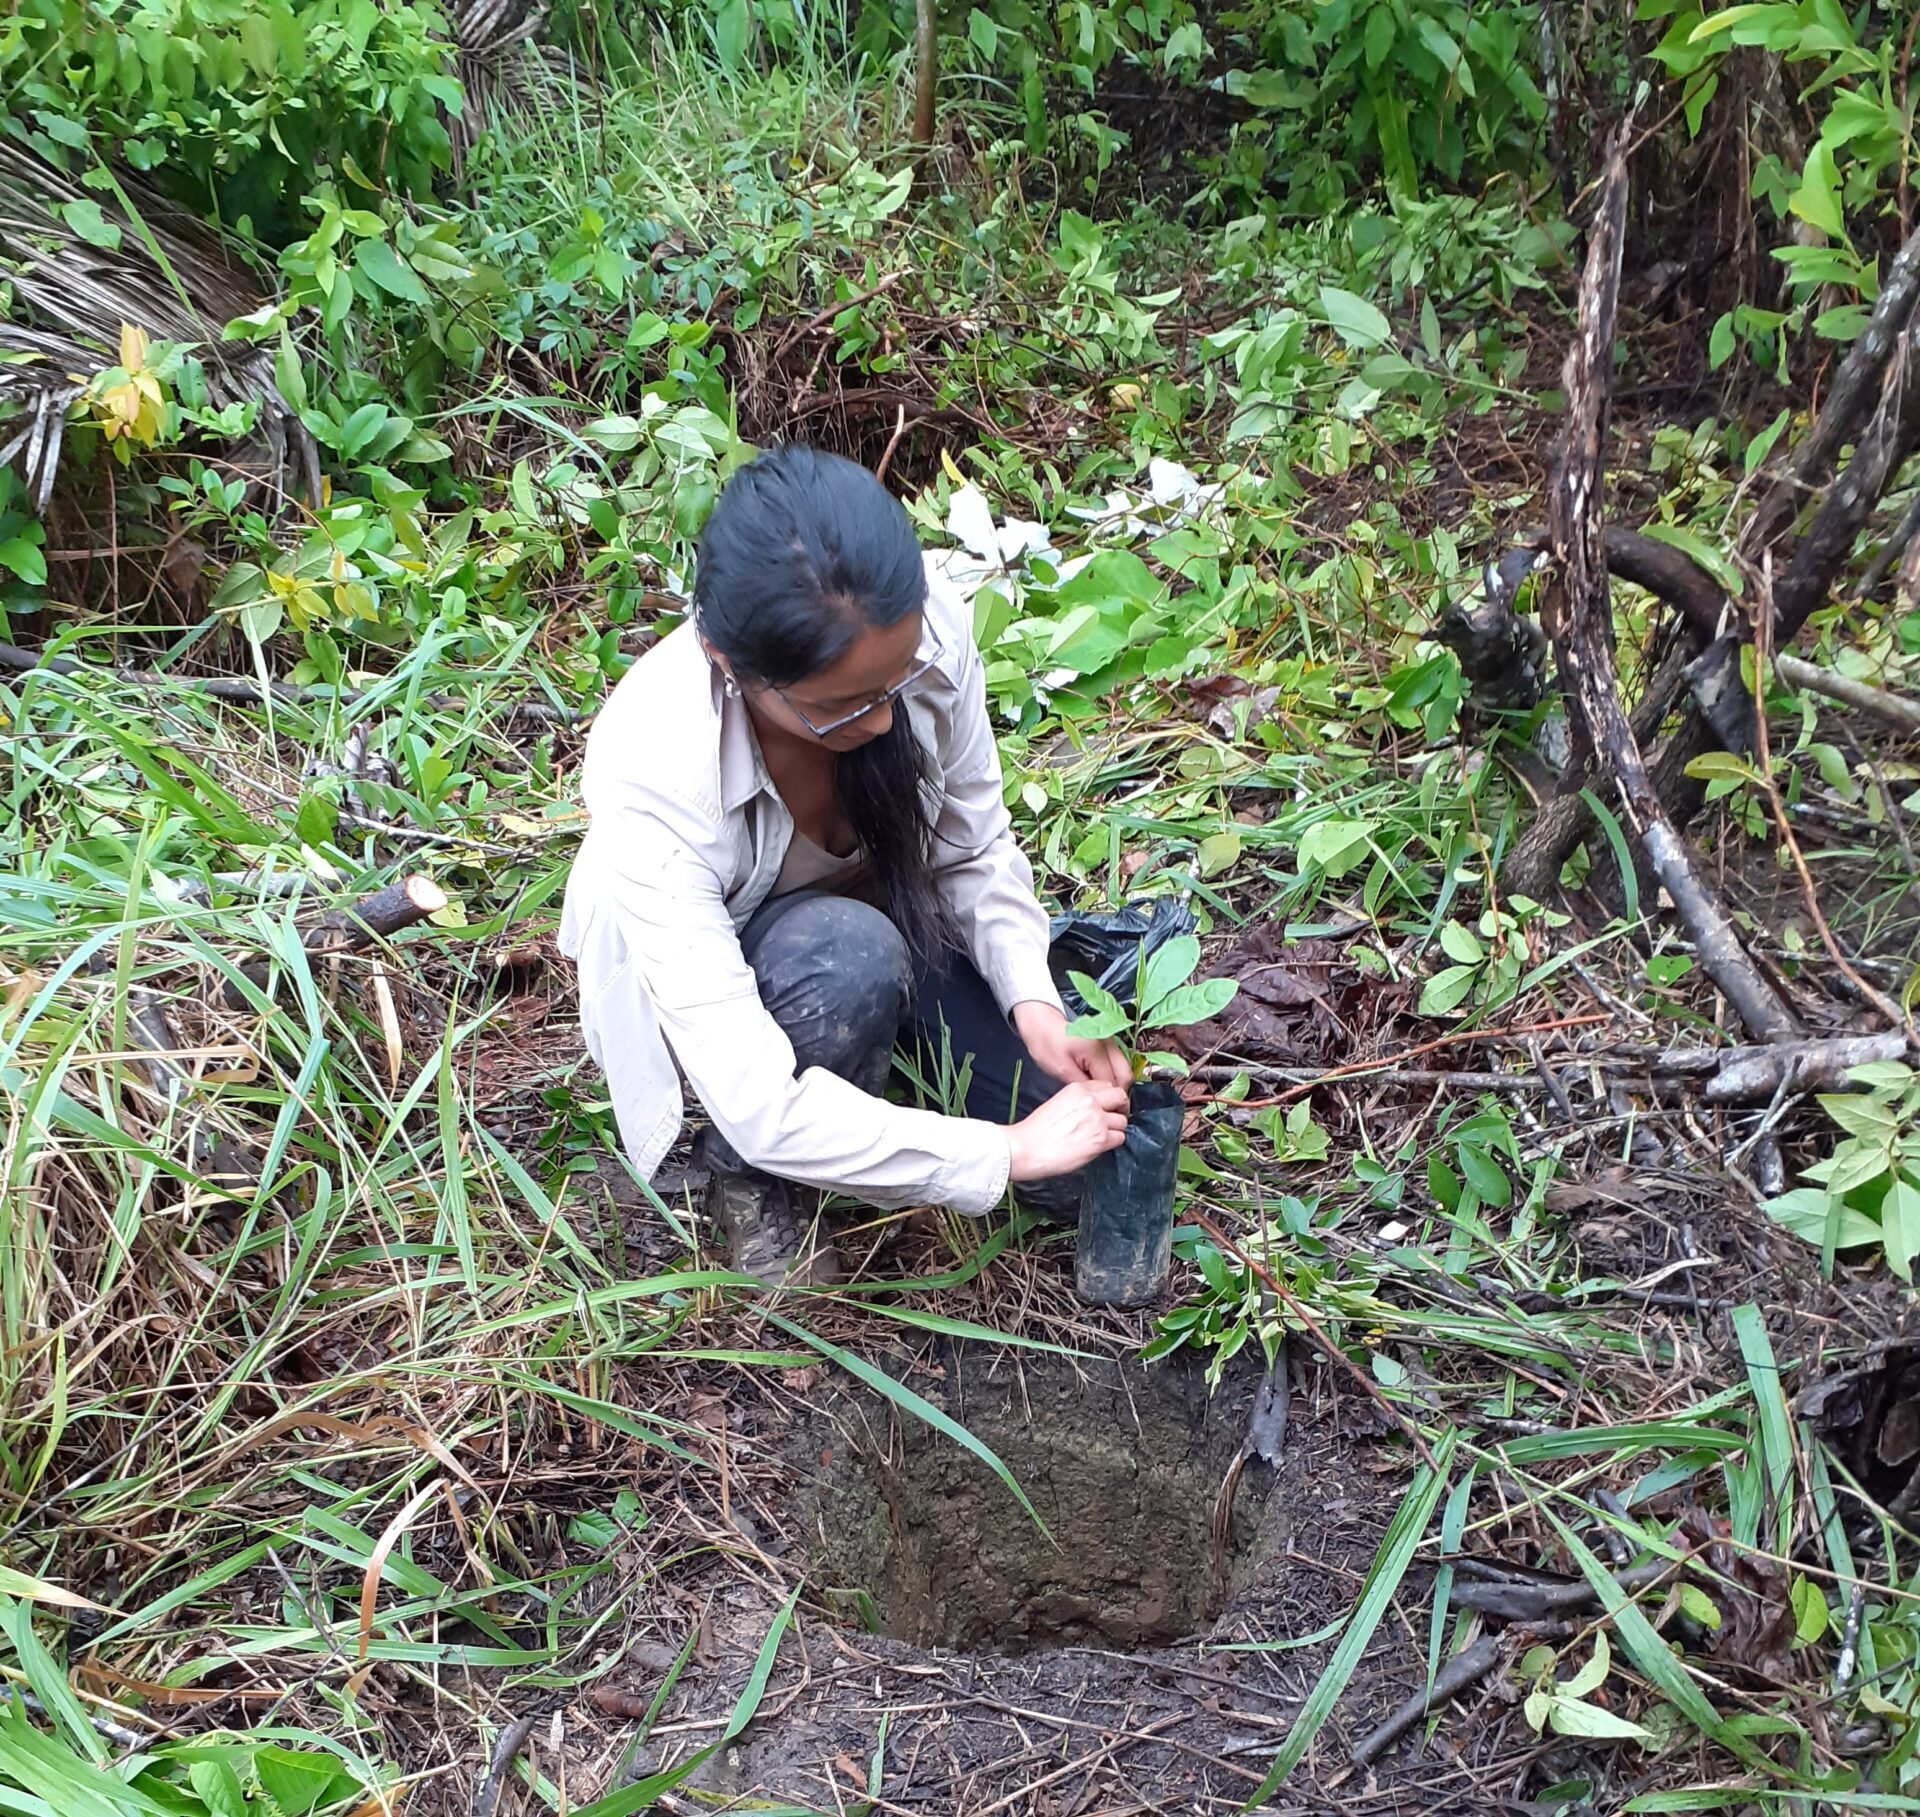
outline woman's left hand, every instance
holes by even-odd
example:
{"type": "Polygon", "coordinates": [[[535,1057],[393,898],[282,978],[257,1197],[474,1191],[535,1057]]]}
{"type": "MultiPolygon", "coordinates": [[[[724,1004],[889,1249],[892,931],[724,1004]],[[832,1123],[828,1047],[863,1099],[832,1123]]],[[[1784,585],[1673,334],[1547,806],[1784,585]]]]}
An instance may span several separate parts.
{"type": "Polygon", "coordinates": [[[1065,1014],[1052,1004],[1027,1001],[1015,1007],[1011,1020],[1036,1065],[1052,1078],[1066,1085],[1082,1080],[1128,1088],[1133,1082],[1130,1063],[1119,1045],[1109,1040],[1092,1040],[1068,1035],[1065,1014]]]}

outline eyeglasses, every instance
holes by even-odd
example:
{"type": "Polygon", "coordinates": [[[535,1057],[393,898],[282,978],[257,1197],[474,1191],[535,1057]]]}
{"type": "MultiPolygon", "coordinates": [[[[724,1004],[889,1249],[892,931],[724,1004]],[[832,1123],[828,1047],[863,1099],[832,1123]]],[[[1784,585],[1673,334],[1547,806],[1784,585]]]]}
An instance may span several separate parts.
{"type": "Polygon", "coordinates": [[[918,661],[902,680],[863,705],[823,724],[817,723],[781,688],[772,688],[811,734],[817,738],[825,737],[893,703],[936,667],[945,653],[937,633],[928,625],[927,635],[932,645],[932,654],[918,661]]]}

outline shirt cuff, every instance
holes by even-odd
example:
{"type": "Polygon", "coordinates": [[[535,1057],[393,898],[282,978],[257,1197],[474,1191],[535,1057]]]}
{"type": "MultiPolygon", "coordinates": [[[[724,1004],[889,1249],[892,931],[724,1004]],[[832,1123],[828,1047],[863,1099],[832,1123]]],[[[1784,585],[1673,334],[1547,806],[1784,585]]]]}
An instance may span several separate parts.
{"type": "Polygon", "coordinates": [[[1039,1002],[1065,1012],[1065,1006],[1043,955],[1017,954],[1009,956],[996,955],[993,969],[986,973],[987,982],[1004,1014],[1010,1017],[1015,1007],[1024,1002],[1039,1002]]]}
{"type": "Polygon", "coordinates": [[[1004,1200],[1010,1183],[1011,1148],[1007,1130],[998,1125],[974,1119],[954,1120],[967,1137],[966,1151],[946,1168],[938,1184],[938,1202],[956,1212],[971,1216],[985,1216],[1004,1200]]]}

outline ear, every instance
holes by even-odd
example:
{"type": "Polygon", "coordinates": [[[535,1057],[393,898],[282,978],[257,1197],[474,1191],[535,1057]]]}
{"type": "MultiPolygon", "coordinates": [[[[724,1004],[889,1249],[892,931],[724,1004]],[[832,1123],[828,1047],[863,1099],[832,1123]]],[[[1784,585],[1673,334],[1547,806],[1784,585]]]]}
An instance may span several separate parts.
{"type": "Polygon", "coordinates": [[[710,665],[729,681],[735,680],[731,667],[727,659],[706,639],[700,638],[701,647],[710,665]]]}

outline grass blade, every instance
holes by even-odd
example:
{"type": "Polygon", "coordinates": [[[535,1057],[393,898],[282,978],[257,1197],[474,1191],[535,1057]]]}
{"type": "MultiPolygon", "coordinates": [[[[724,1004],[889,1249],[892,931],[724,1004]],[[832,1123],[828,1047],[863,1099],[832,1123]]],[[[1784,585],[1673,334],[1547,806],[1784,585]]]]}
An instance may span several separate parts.
{"type": "Polygon", "coordinates": [[[1330,1716],[1395,1595],[1445,1488],[1447,1471],[1458,1437],[1451,1429],[1435,1445],[1436,1472],[1422,1464],[1388,1528],[1346,1630],[1303,1707],[1262,1784],[1242,1809],[1254,1810],[1276,1790],[1299,1763],[1330,1716]]]}

